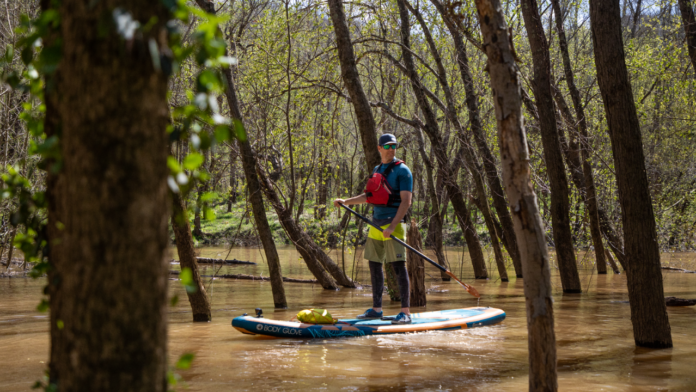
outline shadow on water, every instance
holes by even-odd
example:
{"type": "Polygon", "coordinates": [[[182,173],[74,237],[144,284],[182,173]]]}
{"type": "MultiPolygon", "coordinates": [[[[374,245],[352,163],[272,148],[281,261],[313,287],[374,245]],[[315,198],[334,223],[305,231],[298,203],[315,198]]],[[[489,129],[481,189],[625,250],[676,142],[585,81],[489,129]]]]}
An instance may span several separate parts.
{"type": "MultiPolygon", "coordinates": [[[[495,275],[487,281],[474,280],[470,266],[454,263],[455,273],[483,293],[480,305],[501,308],[507,312],[507,319],[499,325],[467,330],[349,338],[304,340],[276,339],[243,335],[229,326],[232,318],[260,307],[268,318],[289,320],[300,310],[313,307],[328,309],[337,318],[353,317],[371,306],[371,288],[326,291],[317,285],[285,283],[285,289],[290,309],[274,311],[270,282],[216,279],[207,286],[212,298],[213,322],[193,325],[184,291],[177,281],[171,281],[170,290],[180,297],[179,304],[170,310],[169,347],[171,364],[184,352],[196,353],[192,369],[180,372],[186,391],[338,390],[355,391],[404,391],[437,390],[513,391],[526,390],[528,361],[524,282],[509,271],[510,283],[502,283],[495,275]]],[[[696,382],[693,360],[696,356],[696,307],[668,308],[675,348],[668,350],[647,350],[634,347],[625,275],[597,275],[593,270],[580,270],[584,294],[563,295],[557,271],[553,270],[555,328],[557,341],[559,389],[565,391],[609,390],[636,391],[693,390],[696,382]]],[[[3,352],[0,358],[0,391],[27,390],[41,375],[46,366],[49,349],[47,315],[35,311],[44,282],[24,279],[2,279],[0,284],[0,342],[3,352]]],[[[413,311],[428,311],[475,306],[478,302],[454,282],[442,282],[434,269],[426,277],[426,288],[431,288],[427,306],[413,311]]],[[[229,258],[258,262],[256,266],[223,266],[218,274],[246,274],[268,276],[268,269],[258,248],[233,249],[229,258]]],[[[665,294],[685,298],[696,298],[696,274],[663,273],[665,294]]],[[[279,248],[284,277],[311,278],[304,263],[292,247],[279,248]]],[[[201,257],[222,258],[228,253],[225,248],[203,248],[201,257]]],[[[696,269],[696,254],[682,254],[683,268],[696,269]]],[[[357,281],[368,283],[367,268],[358,262],[357,281]]],[[[397,313],[400,306],[384,297],[386,313],[397,313]]],[[[450,260],[462,260],[460,249],[448,249],[450,260]]],[[[204,275],[213,275],[219,266],[202,266],[204,275]]]]}

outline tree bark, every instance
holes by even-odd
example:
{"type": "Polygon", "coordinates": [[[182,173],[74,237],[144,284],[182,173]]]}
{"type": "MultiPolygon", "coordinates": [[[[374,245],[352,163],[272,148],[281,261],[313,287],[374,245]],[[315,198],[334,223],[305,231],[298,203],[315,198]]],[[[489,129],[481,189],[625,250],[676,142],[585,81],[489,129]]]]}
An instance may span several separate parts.
{"type": "Polygon", "coordinates": [[[604,104],[612,147],[625,237],[624,251],[627,259],[628,290],[635,343],[639,346],[655,348],[665,348],[672,347],[671,331],[666,310],[660,264],[659,245],[657,239],[654,215],[645,164],[640,126],[626,67],[620,20],[619,0],[590,0],[590,16],[598,83],[604,104]]]}
{"type": "MultiPolygon", "coordinates": [[[[260,239],[262,243],[269,267],[269,273],[271,277],[271,283],[275,308],[287,308],[287,302],[283,285],[281,266],[277,251],[267,219],[260,185],[256,170],[257,163],[251,147],[248,132],[245,139],[237,139],[244,172],[247,183],[247,188],[254,218],[260,239]]],[[[243,119],[237,97],[234,81],[229,66],[223,66],[222,71],[223,77],[226,84],[225,94],[232,118],[243,126],[243,119]]],[[[215,14],[215,4],[209,0],[195,0],[200,8],[209,13],[215,14]]],[[[229,52],[226,47],[225,52],[229,52]]]]}
{"type": "Polygon", "coordinates": [[[341,69],[341,76],[348,91],[354,108],[366,160],[366,172],[371,173],[373,168],[382,162],[377,148],[376,125],[369,102],[361,84],[347,22],[342,0],[328,0],[328,4],[336,38],[337,47],[341,69]]]}
{"type": "Polygon", "coordinates": [[[499,217],[501,225],[500,237],[512,260],[517,278],[522,278],[522,269],[517,242],[514,232],[514,227],[508,206],[498,173],[495,159],[487,143],[483,130],[478,103],[478,98],[474,89],[473,77],[470,70],[468,56],[466,50],[466,45],[459,29],[445,9],[440,0],[431,0],[441,15],[453,39],[457,57],[457,62],[465,91],[465,100],[472,132],[483,162],[485,177],[489,186],[494,206],[499,217]]]}
{"type": "MultiPolygon", "coordinates": [[[[425,279],[424,262],[422,258],[411,251],[408,251],[407,260],[407,267],[409,275],[410,287],[410,303],[411,307],[422,307],[426,306],[427,302],[426,298],[425,279]]],[[[422,239],[418,229],[418,225],[415,219],[412,219],[410,226],[407,232],[407,243],[414,248],[422,252],[422,239]]]]}
{"type": "Polygon", "coordinates": [[[696,72],[696,19],[694,13],[693,5],[691,4],[691,0],[678,0],[680,10],[684,27],[688,51],[695,74],[696,72]]]}
{"type": "Polygon", "coordinates": [[[424,92],[417,74],[410,48],[410,28],[407,8],[403,0],[398,0],[401,26],[402,53],[407,74],[411,82],[412,89],[425,120],[422,128],[431,140],[431,145],[435,153],[439,166],[444,177],[445,186],[463,231],[470,254],[476,279],[487,279],[488,275],[483,254],[478,235],[471,220],[469,211],[466,205],[462,191],[458,185],[445,150],[440,134],[438,123],[424,92]]]}
{"type": "MultiPolygon", "coordinates": [[[[148,47],[149,39],[164,47],[164,24],[172,17],[161,2],[128,2],[126,10],[142,24],[152,20],[157,21],[148,32],[128,43],[112,30],[103,33],[104,19],[116,6],[124,6],[123,1],[107,0],[91,4],[77,0],[63,0],[58,7],[63,55],[58,70],[51,78],[57,84],[47,84],[47,134],[59,135],[63,169],[56,175],[49,172],[48,191],[49,206],[48,223],[50,272],[48,289],[51,308],[50,330],[51,336],[50,379],[62,391],[167,391],[167,303],[168,265],[165,255],[168,243],[167,222],[170,210],[167,182],[168,125],[167,77],[154,69],[148,47]]],[[[42,9],[48,8],[49,1],[42,1],[42,9]]]]}
{"type": "Polygon", "coordinates": [[[553,235],[557,259],[564,293],[578,293],[582,291],[580,283],[572,240],[572,235],[570,227],[568,185],[562,155],[553,103],[551,87],[549,49],[538,9],[536,0],[521,0],[521,7],[532,53],[534,76],[532,83],[538,115],[545,160],[551,191],[551,210],[553,235]]]}
{"type": "Polygon", "coordinates": [[[524,273],[524,288],[526,304],[529,348],[529,391],[554,391],[558,389],[556,369],[556,351],[549,264],[549,260],[543,227],[531,181],[527,142],[523,124],[522,103],[519,75],[509,34],[499,0],[475,0],[486,52],[497,121],[504,184],[511,207],[524,273]]]}
{"type": "Polygon", "coordinates": [[[196,287],[195,293],[187,291],[187,295],[192,311],[194,322],[207,322],[212,320],[210,303],[199,271],[197,259],[195,254],[193,241],[188,219],[188,215],[185,205],[179,193],[172,193],[173,212],[171,218],[171,222],[175,237],[176,245],[180,263],[181,269],[187,268],[191,270],[193,281],[196,287]]]}
{"type": "MultiPolygon", "coordinates": [[[[588,136],[586,119],[580,93],[575,84],[573,72],[567,42],[563,25],[563,18],[559,0],[551,0],[556,20],[556,25],[563,62],[565,78],[575,110],[576,120],[568,124],[573,128],[577,127],[580,143],[573,143],[580,146],[582,161],[581,173],[583,181],[582,187],[578,186],[580,182],[573,179],[587,207],[590,223],[590,231],[594,247],[598,274],[607,274],[606,261],[601,233],[598,210],[598,203],[590,159],[590,145],[588,136]]],[[[573,173],[570,178],[581,168],[574,168],[569,164],[573,173]]],[[[571,143],[578,138],[570,136],[571,143]]]]}

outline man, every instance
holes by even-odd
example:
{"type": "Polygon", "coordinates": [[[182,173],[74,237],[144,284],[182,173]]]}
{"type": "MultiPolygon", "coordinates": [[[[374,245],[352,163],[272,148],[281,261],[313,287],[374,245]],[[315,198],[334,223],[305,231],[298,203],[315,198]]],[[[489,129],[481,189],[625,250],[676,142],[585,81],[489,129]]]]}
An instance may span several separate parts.
{"type": "Polygon", "coordinates": [[[382,264],[386,262],[392,263],[393,268],[397,274],[400,288],[401,304],[401,311],[392,322],[392,324],[411,324],[409,305],[410,285],[405,263],[406,259],[405,247],[390,238],[391,234],[405,242],[405,233],[404,226],[401,222],[411,205],[413,184],[412,174],[409,168],[402,161],[395,158],[396,149],[398,144],[394,134],[384,134],[379,137],[378,148],[382,163],[374,169],[373,174],[368,184],[368,190],[371,182],[380,180],[387,183],[378,191],[369,192],[347,199],[334,199],[334,206],[339,208],[339,204],[352,205],[367,203],[374,204],[373,222],[384,230],[380,231],[372,227],[369,232],[364,254],[365,259],[369,261],[373,295],[373,307],[357,317],[365,319],[381,318],[383,314],[382,309],[382,299],[384,288],[384,277],[382,264]],[[385,193],[378,195],[379,191],[385,193]]]}

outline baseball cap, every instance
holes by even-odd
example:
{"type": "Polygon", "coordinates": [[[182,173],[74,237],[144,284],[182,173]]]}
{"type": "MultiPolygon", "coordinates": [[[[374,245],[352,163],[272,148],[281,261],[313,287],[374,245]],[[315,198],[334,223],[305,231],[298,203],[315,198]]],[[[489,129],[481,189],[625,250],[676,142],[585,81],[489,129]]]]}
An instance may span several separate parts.
{"type": "Polygon", "coordinates": [[[380,136],[378,144],[379,146],[383,146],[387,144],[398,144],[396,137],[392,134],[384,134],[380,136]]]}

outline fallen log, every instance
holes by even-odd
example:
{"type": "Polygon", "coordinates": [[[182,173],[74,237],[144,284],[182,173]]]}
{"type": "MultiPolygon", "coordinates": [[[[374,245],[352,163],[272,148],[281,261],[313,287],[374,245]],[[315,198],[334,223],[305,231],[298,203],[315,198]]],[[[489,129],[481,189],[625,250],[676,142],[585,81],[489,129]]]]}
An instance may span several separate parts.
{"type": "MultiPolygon", "coordinates": [[[[247,274],[223,274],[221,275],[201,275],[201,277],[206,278],[217,278],[230,279],[253,280],[270,281],[270,277],[249,275],[247,274]]],[[[319,283],[316,279],[299,279],[283,277],[283,282],[302,283],[307,283],[314,284],[319,283]]],[[[170,275],[178,276],[180,273],[180,271],[170,271],[170,275]]]]}
{"type": "Polygon", "coordinates": [[[690,299],[692,300],[673,297],[665,297],[666,306],[692,306],[696,305],[696,299],[690,299]]]}
{"type": "MultiPolygon", "coordinates": [[[[209,258],[197,257],[197,262],[200,264],[224,264],[247,265],[257,265],[257,263],[253,262],[246,261],[242,261],[235,259],[230,260],[216,259],[209,258]]],[[[169,262],[179,262],[173,259],[169,262]]]]}
{"type": "Polygon", "coordinates": [[[677,271],[685,273],[696,273],[696,271],[689,270],[678,268],[664,266],[660,267],[664,270],[668,270],[677,271]]]}

